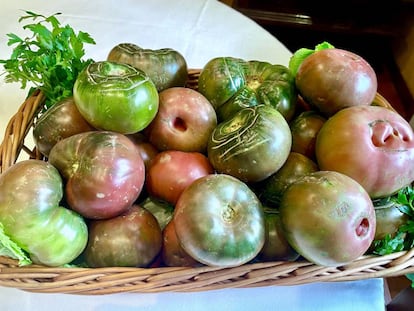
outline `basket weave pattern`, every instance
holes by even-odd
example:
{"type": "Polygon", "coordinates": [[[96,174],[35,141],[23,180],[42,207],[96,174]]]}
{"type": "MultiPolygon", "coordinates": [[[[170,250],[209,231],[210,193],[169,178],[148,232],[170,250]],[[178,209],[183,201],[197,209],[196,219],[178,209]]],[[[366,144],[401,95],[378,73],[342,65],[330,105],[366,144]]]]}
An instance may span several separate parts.
{"type": "MultiPolygon", "coordinates": [[[[173,267],[139,268],[112,267],[106,268],[59,268],[34,265],[19,267],[16,260],[0,256],[0,286],[19,288],[26,291],[46,293],[60,293],[94,295],[108,294],[124,292],[180,292],[203,291],[227,288],[279,285],[294,285],[318,282],[330,282],[358,280],[372,278],[398,276],[414,272],[414,249],[382,256],[369,255],[361,257],[349,264],[338,267],[326,267],[316,265],[304,260],[292,262],[267,262],[253,263],[231,268],[207,267],[173,267]]],[[[24,141],[41,109],[44,98],[42,92],[36,92],[25,101],[9,122],[0,149],[0,173],[15,163],[21,152],[25,152],[29,158],[42,159],[41,155],[36,150],[32,150],[25,145],[24,141]]],[[[188,87],[196,89],[200,69],[189,70],[188,87]]],[[[392,109],[390,105],[379,93],[373,103],[392,109]]]]}

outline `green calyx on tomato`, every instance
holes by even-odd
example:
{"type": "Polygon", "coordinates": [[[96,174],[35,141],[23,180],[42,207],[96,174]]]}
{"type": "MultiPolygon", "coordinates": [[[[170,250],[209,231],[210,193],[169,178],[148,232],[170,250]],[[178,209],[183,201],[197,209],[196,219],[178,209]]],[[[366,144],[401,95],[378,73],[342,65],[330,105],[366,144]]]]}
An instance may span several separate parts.
{"type": "Polygon", "coordinates": [[[117,62],[126,63],[144,71],[149,76],[156,86],[159,92],[167,88],[185,86],[188,76],[186,61],[182,54],[175,50],[170,48],[165,48],[156,50],[148,49],[144,49],[132,43],[122,43],[115,46],[110,52],[106,60],[117,62]]]}
{"type": "Polygon", "coordinates": [[[261,104],[269,105],[275,108],[288,120],[292,118],[295,112],[297,97],[297,93],[293,76],[288,68],[282,65],[274,65],[266,62],[256,61],[246,61],[241,59],[229,57],[219,57],[211,60],[207,63],[201,72],[199,78],[198,89],[212,104],[216,110],[219,120],[226,120],[239,110],[243,108],[254,106],[261,104]]]}
{"type": "Polygon", "coordinates": [[[284,163],[288,157],[291,147],[291,134],[288,123],[278,111],[272,107],[265,105],[260,105],[243,109],[236,113],[232,118],[217,125],[212,133],[208,146],[208,157],[213,166],[218,172],[228,174],[238,178],[246,182],[254,182],[261,181],[277,171],[284,163]]]}
{"type": "Polygon", "coordinates": [[[80,74],[75,82],[73,96],[77,107],[84,118],[93,126],[98,129],[118,132],[124,134],[129,134],[138,132],[145,128],[154,118],[158,110],[158,93],[154,84],[147,74],[131,65],[105,61],[90,63],[80,74]]]}

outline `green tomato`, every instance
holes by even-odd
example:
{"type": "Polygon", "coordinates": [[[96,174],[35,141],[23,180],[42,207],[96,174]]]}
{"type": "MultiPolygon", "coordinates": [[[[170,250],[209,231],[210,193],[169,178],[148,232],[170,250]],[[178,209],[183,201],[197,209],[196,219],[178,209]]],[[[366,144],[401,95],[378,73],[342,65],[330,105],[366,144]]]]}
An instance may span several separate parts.
{"type": "Polygon", "coordinates": [[[297,94],[294,78],[288,68],[282,65],[274,65],[266,62],[256,61],[246,61],[241,59],[229,57],[219,57],[211,60],[207,63],[201,72],[199,78],[198,89],[212,104],[215,107],[219,120],[225,120],[231,117],[236,112],[243,108],[254,106],[261,104],[269,105],[277,109],[288,121],[293,117],[296,108],[297,94]]]}
{"type": "Polygon", "coordinates": [[[80,74],[75,82],[73,93],[75,103],[79,111],[89,124],[98,129],[118,132],[124,134],[130,134],[138,132],[145,128],[154,118],[158,110],[158,92],[152,80],[141,70],[130,65],[106,61],[102,61],[89,64],[80,74]]]}
{"type": "Polygon", "coordinates": [[[264,245],[265,237],[265,228],[263,208],[260,202],[254,193],[246,184],[231,176],[223,174],[210,174],[196,180],[184,190],[175,207],[173,219],[176,234],[180,244],[186,253],[198,261],[207,265],[226,267],[241,265],[250,261],[258,254],[264,245]]]}
{"type": "Polygon", "coordinates": [[[73,211],[59,205],[63,195],[63,187],[60,175],[56,168],[50,164],[39,160],[25,160],[15,164],[3,173],[0,177],[0,221],[3,225],[5,233],[19,246],[28,253],[33,262],[49,266],[59,266],[69,263],[79,256],[86,246],[88,237],[88,230],[84,219],[73,211]]]}
{"type": "Polygon", "coordinates": [[[188,77],[187,66],[185,59],[178,51],[170,48],[165,48],[156,50],[148,49],[144,49],[132,43],[121,43],[114,47],[110,52],[106,60],[129,64],[144,71],[149,76],[156,86],[158,91],[160,92],[165,89],[173,87],[181,87],[185,86],[188,77]]]}
{"type": "Polygon", "coordinates": [[[218,172],[228,174],[238,178],[245,182],[257,182],[263,180],[273,174],[282,167],[289,155],[291,147],[291,132],[288,124],[281,114],[275,109],[266,105],[260,105],[243,109],[238,112],[230,119],[219,124],[213,131],[208,144],[208,157],[212,165],[218,172]]]}

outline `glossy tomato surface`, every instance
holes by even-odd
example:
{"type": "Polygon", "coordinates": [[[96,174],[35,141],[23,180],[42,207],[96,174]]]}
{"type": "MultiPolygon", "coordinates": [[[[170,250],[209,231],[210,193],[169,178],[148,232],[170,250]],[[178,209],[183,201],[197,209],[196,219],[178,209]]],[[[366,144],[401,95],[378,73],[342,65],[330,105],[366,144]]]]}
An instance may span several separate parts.
{"type": "Polygon", "coordinates": [[[145,209],[137,205],[134,205],[120,215],[109,219],[89,221],[89,239],[88,244],[85,250],[85,259],[88,266],[93,267],[123,266],[140,267],[146,267],[154,260],[161,250],[162,240],[162,233],[157,221],[153,215],[145,209]]]}
{"type": "Polygon", "coordinates": [[[199,266],[201,264],[188,254],[181,246],[176,234],[175,229],[174,221],[173,220],[168,223],[163,232],[162,260],[165,265],[175,267],[181,267],[179,266],[188,267],[199,266]]]}
{"type": "Polygon", "coordinates": [[[297,116],[291,121],[290,126],[292,137],[292,144],[291,151],[303,154],[304,155],[313,160],[316,160],[315,151],[316,138],[319,131],[322,126],[325,122],[326,118],[319,113],[313,110],[309,110],[301,113],[297,116]]]}
{"type": "Polygon", "coordinates": [[[107,61],[101,61],[92,63],[84,68],[80,73],[77,78],[74,85],[73,94],[76,106],[83,117],[94,127],[101,130],[107,130],[127,134],[135,133],[144,129],[152,120],[155,116],[158,110],[158,93],[154,84],[145,72],[127,64],[118,63],[107,61]]]}
{"type": "Polygon", "coordinates": [[[334,48],[328,48],[316,52],[309,56],[303,61],[298,70],[295,79],[297,88],[302,97],[310,104],[326,116],[330,116],[341,109],[352,106],[367,105],[371,104],[377,92],[377,77],[375,72],[371,65],[364,59],[360,56],[350,51],[334,48]]]}
{"type": "Polygon", "coordinates": [[[52,147],[61,139],[80,133],[93,130],[94,129],[83,117],[79,112],[74,102],[73,97],[69,97],[55,104],[43,113],[36,122],[36,123],[33,129],[33,137],[37,148],[41,153],[47,157],[52,147]]]}
{"type": "Polygon", "coordinates": [[[158,112],[155,118],[145,130],[145,132],[150,142],[160,150],[175,150],[191,152],[206,152],[208,140],[213,130],[217,124],[217,119],[215,110],[208,100],[200,93],[192,89],[183,87],[173,87],[160,92],[159,97],[159,107],[158,112]]]}
{"type": "Polygon", "coordinates": [[[153,160],[146,175],[146,189],[150,195],[166,201],[174,205],[185,188],[197,179],[213,173],[214,169],[209,160],[204,154],[196,152],[186,152],[174,150],[167,150],[159,153],[153,160]]]}
{"type": "Polygon", "coordinates": [[[293,261],[297,259],[300,255],[291,247],[285,236],[285,232],[283,230],[280,218],[280,215],[278,210],[271,208],[272,209],[265,208],[265,224],[266,236],[264,245],[257,258],[262,261],[293,261]]]}
{"type": "Polygon", "coordinates": [[[270,207],[277,208],[280,203],[281,197],[288,186],[301,177],[305,175],[318,170],[318,167],[316,163],[302,154],[295,152],[291,152],[283,165],[278,171],[259,183],[258,188],[260,200],[270,207]]]}
{"type": "Polygon", "coordinates": [[[96,219],[110,218],[118,215],[131,206],[138,197],[143,187],[145,176],[145,166],[137,148],[131,140],[122,134],[105,131],[96,131],[78,134],[59,141],[50,151],[49,162],[57,167],[66,180],[65,192],[67,201],[71,208],[87,218],[96,219]]]}
{"type": "Polygon", "coordinates": [[[177,236],[180,244],[187,253],[198,261],[207,265],[224,267],[241,265],[253,259],[259,252],[263,246],[265,238],[264,217],[263,207],[253,191],[244,183],[232,176],[221,174],[212,174],[201,178],[195,181],[184,190],[176,205],[173,219],[177,236]]]}
{"type": "Polygon", "coordinates": [[[156,86],[158,91],[160,92],[165,89],[173,87],[181,87],[185,85],[188,76],[186,60],[182,54],[176,50],[170,48],[154,49],[145,49],[131,43],[121,43],[112,48],[108,55],[107,59],[110,61],[119,62],[129,64],[144,71],[149,76],[156,86]]]}
{"type": "Polygon", "coordinates": [[[277,171],[285,162],[290,152],[291,146],[291,132],[288,124],[281,114],[275,109],[266,105],[259,105],[252,107],[243,109],[238,112],[229,120],[219,123],[211,135],[208,146],[208,157],[213,166],[218,172],[231,175],[245,182],[254,182],[261,181],[277,171]]]}
{"type": "Polygon", "coordinates": [[[30,255],[31,260],[35,263],[50,266],[60,266],[71,262],[82,252],[86,245],[88,237],[87,227],[83,218],[76,213],[60,205],[63,195],[63,183],[59,173],[51,164],[37,160],[24,160],[15,164],[0,175],[0,221],[7,236],[30,255]]]}
{"type": "Polygon", "coordinates": [[[376,218],[373,204],[368,194],[361,185],[351,178],[341,173],[330,171],[318,171],[302,177],[291,184],[285,191],[282,197],[279,208],[281,221],[285,236],[291,246],[300,254],[308,260],[318,265],[334,266],[349,263],[365,253],[373,241],[376,228],[376,218]]]}
{"type": "Polygon", "coordinates": [[[315,151],[318,164],[321,170],[331,170],[340,172],[349,176],[359,182],[373,198],[384,197],[392,194],[410,183],[414,180],[414,136],[413,130],[407,121],[395,112],[383,107],[373,106],[357,106],[344,109],[334,115],[322,126],[317,137],[315,151]]]}
{"type": "Polygon", "coordinates": [[[243,108],[255,106],[261,104],[268,105],[278,110],[287,120],[291,119],[296,109],[297,93],[293,76],[288,68],[282,65],[274,65],[266,62],[256,61],[247,61],[242,59],[230,57],[217,57],[209,61],[202,70],[198,82],[198,89],[212,104],[216,110],[220,121],[226,120],[243,108]]]}

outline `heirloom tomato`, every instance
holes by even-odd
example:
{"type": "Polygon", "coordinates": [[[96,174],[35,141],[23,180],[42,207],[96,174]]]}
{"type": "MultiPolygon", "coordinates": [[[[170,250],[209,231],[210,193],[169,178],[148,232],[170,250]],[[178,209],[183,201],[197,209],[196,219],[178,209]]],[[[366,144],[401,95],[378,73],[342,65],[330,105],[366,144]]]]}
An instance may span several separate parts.
{"type": "Polygon", "coordinates": [[[296,152],[291,152],[283,165],[278,171],[259,183],[258,189],[259,193],[259,198],[270,207],[277,208],[284,191],[289,185],[302,176],[318,170],[316,163],[304,155],[296,152]]]}
{"type": "Polygon", "coordinates": [[[188,254],[181,246],[176,234],[174,222],[175,221],[171,220],[164,229],[163,234],[162,259],[163,263],[168,266],[177,267],[181,266],[186,267],[199,266],[201,264],[188,254]]]}
{"type": "Polygon", "coordinates": [[[175,207],[173,219],[178,240],[185,252],[198,261],[207,265],[225,267],[241,265],[253,259],[263,247],[265,236],[264,212],[261,203],[254,193],[246,184],[234,177],[223,174],[211,174],[198,179],[185,189],[179,198],[175,207]]]}
{"type": "Polygon", "coordinates": [[[409,123],[397,113],[387,108],[376,106],[356,106],[343,109],[327,120],[321,128],[317,137],[315,151],[318,164],[321,170],[333,170],[347,175],[354,179],[362,185],[372,198],[386,197],[411,183],[414,179],[414,133],[409,123]]]}
{"type": "Polygon", "coordinates": [[[258,256],[261,261],[293,261],[297,259],[300,255],[292,248],[286,239],[285,234],[282,227],[280,219],[280,214],[278,210],[271,208],[264,208],[265,216],[265,228],[266,236],[264,245],[258,256]]]}
{"type": "Polygon", "coordinates": [[[191,152],[205,152],[207,147],[208,140],[211,133],[217,124],[216,112],[208,100],[200,93],[192,89],[183,87],[173,87],[160,92],[159,97],[159,107],[158,112],[155,118],[145,130],[145,132],[150,142],[160,150],[175,150],[191,152]]]}
{"type": "Polygon", "coordinates": [[[33,129],[33,133],[34,141],[38,150],[47,157],[52,147],[61,139],[83,132],[94,130],[94,129],[83,117],[79,112],[74,102],[73,97],[69,97],[56,103],[42,114],[37,121],[33,129]]]}
{"type": "Polygon", "coordinates": [[[301,113],[290,122],[290,126],[292,137],[292,146],[291,150],[302,154],[306,156],[312,160],[316,160],[315,153],[315,148],[316,138],[319,131],[322,126],[326,120],[321,114],[312,110],[304,111],[301,113]]]}
{"type": "Polygon", "coordinates": [[[330,48],[317,51],[304,59],[299,67],[295,77],[297,90],[305,100],[319,111],[326,116],[330,116],[341,109],[352,106],[367,105],[371,104],[377,92],[377,77],[375,71],[368,62],[359,55],[346,50],[334,48],[330,48]]]}
{"type": "Polygon", "coordinates": [[[125,134],[135,133],[145,128],[152,120],[155,116],[158,110],[158,93],[154,84],[148,76],[141,70],[130,65],[106,61],[102,61],[89,64],[79,74],[75,82],[73,90],[73,95],[75,103],[81,114],[89,124],[98,129],[119,132],[125,134]]]}
{"type": "Polygon", "coordinates": [[[361,185],[351,178],[341,173],[330,171],[318,171],[303,176],[291,184],[284,192],[279,206],[280,218],[287,241],[298,253],[311,262],[319,265],[334,266],[349,263],[365,253],[373,241],[376,228],[376,218],[373,204],[368,194],[361,185]]]}
{"type": "Polygon", "coordinates": [[[292,118],[296,108],[297,94],[293,76],[288,68],[282,65],[273,65],[267,62],[255,61],[248,61],[236,58],[228,57],[219,57],[211,60],[205,65],[200,74],[198,82],[198,89],[212,104],[215,108],[220,121],[228,119],[236,112],[243,108],[254,106],[261,104],[269,105],[275,108],[288,120],[292,118]]]}
{"type": "Polygon", "coordinates": [[[248,108],[244,108],[236,113],[233,117],[226,121],[220,122],[213,131],[208,144],[208,157],[213,166],[218,172],[228,174],[236,177],[245,182],[254,182],[261,181],[277,171],[285,162],[290,152],[291,146],[291,133],[288,123],[276,109],[267,105],[260,105],[248,108]]]}
{"type": "Polygon", "coordinates": [[[176,203],[183,190],[194,181],[199,178],[214,172],[214,169],[208,159],[204,154],[196,152],[188,152],[173,150],[167,150],[159,153],[153,160],[146,174],[146,188],[149,194],[150,195],[166,201],[172,204],[176,203]]]}
{"type": "Polygon", "coordinates": [[[66,180],[65,192],[67,201],[71,208],[87,218],[97,219],[110,218],[118,215],[131,206],[138,197],[143,187],[145,176],[145,166],[138,150],[130,139],[123,134],[105,131],[95,131],[77,134],[59,141],[50,151],[49,162],[57,167],[66,180]]]}
{"type": "Polygon", "coordinates": [[[147,267],[156,257],[161,250],[162,242],[162,233],[158,223],[154,216],[147,210],[137,205],[133,205],[121,215],[109,219],[97,220],[91,220],[89,223],[89,239],[88,244],[85,250],[85,259],[88,266],[93,267],[124,266],[137,267],[147,267]]]}
{"type": "Polygon", "coordinates": [[[120,43],[111,49],[106,60],[129,64],[144,71],[149,76],[156,86],[159,92],[167,88],[184,86],[187,80],[188,76],[186,60],[181,53],[173,49],[169,48],[158,49],[154,50],[150,49],[145,49],[131,43],[120,43]]]}
{"type": "Polygon", "coordinates": [[[88,230],[84,219],[76,213],[60,205],[63,195],[63,185],[61,177],[57,169],[50,164],[39,160],[24,160],[13,165],[0,175],[0,221],[4,228],[5,234],[20,247],[27,252],[34,263],[50,266],[59,266],[69,263],[79,256],[86,246],[88,235],[88,230]]]}

